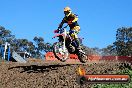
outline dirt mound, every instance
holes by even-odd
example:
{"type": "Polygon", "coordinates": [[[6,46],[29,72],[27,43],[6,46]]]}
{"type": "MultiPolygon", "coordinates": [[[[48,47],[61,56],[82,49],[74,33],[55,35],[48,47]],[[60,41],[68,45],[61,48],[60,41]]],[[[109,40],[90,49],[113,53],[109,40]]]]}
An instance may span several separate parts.
{"type": "Polygon", "coordinates": [[[55,62],[49,61],[46,62],[32,63],[21,64],[16,62],[1,62],[0,65],[0,87],[3,88],[91,88],[89,87],[93,84],[86,84],[82,86],[77,82],[78,76],[78,68],[80,65],[85,69],[87,74],[114,74],[118,71],[125,69],[123,63],[115,62],[108,62],[88,63],[84,64],[78,63],[68,63],[70,62],[61,63],[58,61],[53,61],[55,62]]]}

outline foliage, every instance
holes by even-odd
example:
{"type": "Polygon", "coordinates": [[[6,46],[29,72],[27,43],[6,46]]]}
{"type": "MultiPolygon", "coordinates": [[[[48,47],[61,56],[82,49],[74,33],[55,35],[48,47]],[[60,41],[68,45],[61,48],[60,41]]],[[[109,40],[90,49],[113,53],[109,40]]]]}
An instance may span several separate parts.
{"type": "Polygon", "coordinates": [[[84,50],[87,55],[99,55],[99,51],[98,53],[97,48],[98,50],[100,49],[96,47],[94,48],[90,48],[86,46],[82,45],[83,50],[84,50]]]}
{"type": "Polygon", "coordinates": [[[14,35],[12,35],[10,30],[5,29],[4,27],[0,26],[0,46],[1,44],[5,44],[5,42],[8,42],[11,46],[11,51],[15,51],[18,52],[22,51],[25,52],[23,51],[29,52],[32,56],[33,57],[39,58],[43,55],[42,52],[47,52],[52,51],[52,44],[48,43],[45,43],[43,38],[41,37],[37,37],[35,36],[33,40],[34,40],[35,44],[33,42],[26,39],[16,39],[14,35]]]}
{"type": "Polygon", "coordinates": [[[115,45],[109,45],[105,48],[101,49],[101,55],[104,56],[110,56],[108,55],[116,56],[117,54],[116,50],[114,46],[115,45]]]}
{"type": "Polygon", "coordinates": [[[4,28],[5,27],[0,26],[0,44],[5,44],[3,43],[8,42],[12,41],[12,38],[13,40],[15,36],[13,35],[11,35],[11,31],[4,28]]]}
{"type": "Polygon", "coordinates": [[[116,48],[117,54],[120,56],[132,56],[132,27],[128,28],[123,27],[118,29],[117,28],[116,41],[115,40],[114,44],[116,48]]]}
{"type": "Polygon", "coordinates": [[[116,36],[116,40],[112,45],[108,45],[107,47],[100,50],[102,56],[103,55],[112,55],[116,56],[114,55],[123,56],[132,56],[132,27],[128,28],[123,27],[118,29],[117,28],[116,36]]]}

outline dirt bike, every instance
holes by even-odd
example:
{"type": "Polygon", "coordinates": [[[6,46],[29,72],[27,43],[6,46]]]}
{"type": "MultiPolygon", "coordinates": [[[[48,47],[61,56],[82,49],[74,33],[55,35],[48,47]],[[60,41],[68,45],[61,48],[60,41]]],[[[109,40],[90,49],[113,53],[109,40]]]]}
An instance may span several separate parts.
{"type": "MultiPolygon", "coordinates": [[[[58,32],[58,34],[57,34],[52,38],[54,38],[58,37],[58,41],[60,42],[55,42],[53,45],[53,52],[56,58],[61,61],[64,62],[68,59],[70,53],[71,54],[76,54],[77,55],[79,60],[81,61],[79,62],[86,63],[87,61],[87,55],[85,55],[85,53],[81,48],[81,51],[76,49],[76,44],[74,40],[73,38],[72,40],[72,38],[66,30],[66,29],[68,25],[64,26],[66,27],[61,28],[58,32]]],[[[82,41],[81,37],[80,39],[79,37],[80,43],[82,41]]]]}

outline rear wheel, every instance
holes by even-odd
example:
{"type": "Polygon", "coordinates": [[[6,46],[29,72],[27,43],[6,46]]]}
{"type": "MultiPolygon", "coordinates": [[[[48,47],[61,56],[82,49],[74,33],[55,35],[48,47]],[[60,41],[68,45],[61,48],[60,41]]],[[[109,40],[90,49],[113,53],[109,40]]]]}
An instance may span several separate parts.
{"type": "Polygon", "coordinates": [[[53,44],[53,52],[56,58],[61,61],[64,62],[68,59],[69,54],[67,49],[66,46],[64,50],[64,46],[63,42],[57,42],[53,44]]]}

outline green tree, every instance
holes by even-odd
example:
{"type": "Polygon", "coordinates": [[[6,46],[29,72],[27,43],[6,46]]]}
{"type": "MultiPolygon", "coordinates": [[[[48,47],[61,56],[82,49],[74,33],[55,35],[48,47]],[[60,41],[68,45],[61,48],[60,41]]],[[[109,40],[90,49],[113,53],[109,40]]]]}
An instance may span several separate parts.
{"type": "Polygon", "coordinates": [[[34,40],[36,44],[34,45],[36,45],[35,48],[36,52],[35,50],[36,54],[36,56],[39,57],[44,54],[41,53],[46,52],[52,51],[52,44],[48,43],[45,43],[43,38],[41,37],[39,37],[35,36],[33,40],[34,40]]]}
{"type": "Polygon", "coordinates": [[[9,43],[16,37],[13,35],[11,35],[11,31],[4,28],[5,27],[0,26],[0,44],[4,44],[5,42],[9,42],[9,43]]]}
{"type": "Polygon", "coordinates": [[[101,49],[101,55],[104,56],[113,55],[111,56],[116,56],[117,54],[116,50],[114,45],[109,45],[105,48],[101,49]]]}
{"type": "Polygon", "coordinates": [[[118,29],[117,28],[116,41],[112,44],[114,44],[118,55],[121,56],[132,56],[132,27],[128,28],[123,27],[118,29]]]}

